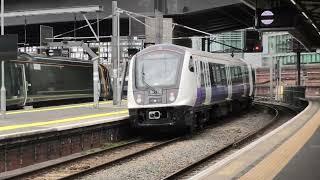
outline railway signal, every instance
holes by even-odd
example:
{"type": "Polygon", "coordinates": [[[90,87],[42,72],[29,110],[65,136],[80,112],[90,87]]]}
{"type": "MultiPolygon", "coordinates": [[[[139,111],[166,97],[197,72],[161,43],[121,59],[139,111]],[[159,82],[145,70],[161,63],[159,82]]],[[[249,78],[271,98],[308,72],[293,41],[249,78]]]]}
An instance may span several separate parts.
{"type": "Polygon", "coordinates": [[[262,40],[262,39],[259,32],[257,31],[253,31],[247,30],[245,34],[245,52],[261,52],[263,51],[262,40]]]}

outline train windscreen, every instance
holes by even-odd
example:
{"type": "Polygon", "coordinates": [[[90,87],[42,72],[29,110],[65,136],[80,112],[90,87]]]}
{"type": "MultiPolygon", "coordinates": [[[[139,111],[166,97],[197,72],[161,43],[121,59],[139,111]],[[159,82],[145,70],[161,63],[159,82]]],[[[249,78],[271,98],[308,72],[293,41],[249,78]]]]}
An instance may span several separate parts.
{"type": "Polygon", "coordinates": [[[159,88],[177,86],[179,72],[181,67],[181,63],[183,55],[179,53],[171,51],[154,51],[138,56],[136,60],[136,64],[135,79],[137,89],[159,88]]]}

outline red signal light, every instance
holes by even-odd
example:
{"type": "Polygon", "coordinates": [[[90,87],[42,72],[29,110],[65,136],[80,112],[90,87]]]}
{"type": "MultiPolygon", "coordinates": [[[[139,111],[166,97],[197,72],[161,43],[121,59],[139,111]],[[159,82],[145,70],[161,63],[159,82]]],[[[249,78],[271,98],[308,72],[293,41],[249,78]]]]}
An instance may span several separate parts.
{"type": "Polygon", "coordinates": [[[260,44],[255,46],[254,47],[253,51],[256,52],[262,52],[262,46],[260,44]]]}

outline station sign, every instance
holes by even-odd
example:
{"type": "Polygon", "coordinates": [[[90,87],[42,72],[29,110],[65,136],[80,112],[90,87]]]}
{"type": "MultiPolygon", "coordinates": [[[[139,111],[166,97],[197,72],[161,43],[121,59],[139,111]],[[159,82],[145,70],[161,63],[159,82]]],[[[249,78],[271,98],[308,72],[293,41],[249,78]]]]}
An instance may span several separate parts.
{"type": "Polygon", "coordinates": [[[296,23],[295,14],[292,12],[288,11],[284,11],[280,9],[277,8],[273,9],[257,9],[256,15],[257,13],[256,22],[256,28],[259,29],[273,29],[286,30],[291,29],[295,27],[295,21],[296,23]]]}
{"type": "Polygon", "coordinates": [[[281,0],[257,0],[255,23],[255,25],[256,29],[270,31],[284,30],[284,31],[292,29],[296,26],[296,22],[298,21],[299,16],[296,15],[296,11],[294,7],[292,6],[290,2],[285,1],[281,0]]]}
{"type": "Polygon", "coordinates": [[[5,60],[3,61],[15,60],[17,59],[18,45],[18,35],[16,34],[11,34],[9,35],[1,35],[0,38],[0,61],[5,60]]]}
{"type": "Polygon", "coordinates": [[[274,16],[273,12],[269,10],[266,10],[261,13],[261,17],[260,20],[261,18],[261,23],[265,25],[271,25],[274,21],[274,16]]]}

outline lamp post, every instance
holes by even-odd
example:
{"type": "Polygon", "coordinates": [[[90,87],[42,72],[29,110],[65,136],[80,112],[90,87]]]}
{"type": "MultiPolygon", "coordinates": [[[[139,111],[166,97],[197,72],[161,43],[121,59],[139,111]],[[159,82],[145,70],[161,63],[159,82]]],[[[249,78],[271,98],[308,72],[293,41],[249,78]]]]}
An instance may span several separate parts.
{"type": "Polygon", "coordinates": [[[119,105],[121,100],[120,94],[119,75],[119,65],[120,61],[119,58],[120,54],[119,49],[120,39],[119,41],[120,31],[119,32],[120,25],[119,14],[118,12],[117,1],[112,1],[112,52],[112,58],[113,78],[113,105],[119,105]]]}
{"type": "MultiPolygon", "coordinates": [[[[1,96],[1,111],[3,118],[5,117],[6,109],[6,93],[5,84],[4,80],[5,82],[4,74],[5,76],[4,69],[4,60],[1,60],[1,90],[0,89],[1,93],[0,92],[1,96]]],[[[4,35],[4,0],[1,0],[1,35],[4,35]]]]}

